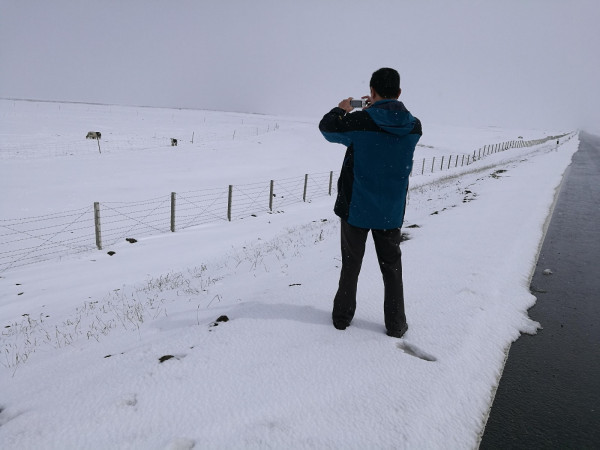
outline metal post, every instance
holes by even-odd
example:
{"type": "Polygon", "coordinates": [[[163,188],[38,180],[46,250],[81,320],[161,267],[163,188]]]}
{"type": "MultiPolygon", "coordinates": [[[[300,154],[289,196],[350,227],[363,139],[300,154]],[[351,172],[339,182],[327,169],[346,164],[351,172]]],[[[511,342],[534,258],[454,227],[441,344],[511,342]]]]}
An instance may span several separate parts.
{"type": "Polygon", "coordinates": [[[95,231],[96,245],[98,249],[98,250],[102,250],[101,231],[100,213],[100,209],[99,202],[94,202],[94,213],[95,231]]]}
{"type": "Polygon", "coordinates": [[[171,196],[171,232],[175,232],[175,223],[176,203],[176,193],[172,191],[171,196]]]}
{"type": "Polygon", "coordinates": [[[231,221],[232,200],[233,187],[232,185],[229,185],[228,200],[228,204],[227,215],[228,221],[231,221]]]}

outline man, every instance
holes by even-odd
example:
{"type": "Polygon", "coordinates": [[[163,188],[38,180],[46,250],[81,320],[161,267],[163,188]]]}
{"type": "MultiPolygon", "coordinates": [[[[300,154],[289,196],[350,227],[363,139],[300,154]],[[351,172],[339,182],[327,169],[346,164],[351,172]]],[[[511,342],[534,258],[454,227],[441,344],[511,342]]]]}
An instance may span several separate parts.
{"type": "Polygon", "coordinates": [[[409,329],[405,318],[400,244],[409,176],[411,171],[414,150],[422,134],[420,121],[412,115],[398,99],[400,95],[400,77],[396,69],[382,68],[373,73],[370,83],[370,96],[363,97],[367,104],[363,110],[352,113],[351,98],[346,99],[324,116],[318,127],[328,141],[345,145],[347,148],[338,182],[338,193],[334,210],[341,219],[341,242],[342,264],[338,290],[334,299],[332,318],[335,328],[342,330],[349,326],[355,313],[357,284],[364,254],[367,235],[371,231],[384,283],[384,312],[387,335],[399,338],[409,329]]]}

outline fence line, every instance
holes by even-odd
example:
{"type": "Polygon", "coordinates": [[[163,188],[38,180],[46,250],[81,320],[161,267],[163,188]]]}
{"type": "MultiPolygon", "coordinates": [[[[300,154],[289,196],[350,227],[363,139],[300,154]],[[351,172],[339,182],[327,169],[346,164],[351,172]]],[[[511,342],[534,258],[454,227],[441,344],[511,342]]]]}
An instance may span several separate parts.
{"type": "Polygon", "coordinates": [[[0,221],[0,273],[12,268],[29,264],[70,254],[96,249],[91,232],[94,228],[92,207],[86,207],[75,210],[35,217],[0,221]]]}
{"type": "MultiPolygon", "coordinates": [[[[337,189],[333,179],[338,172],[331,171],[262,182],[176,193],[138,202],[96,202],[93,206],[49,215],[10,220],[0,219],[0,273],[9,269],[85,251],[105,248],[126,239],[171,232],[218,221],[230,221],[264,213],[274,213],[291,204],[311,201],[316,198],[333,195],[337,189]]],[[[483,146],[472,153],[429,158],[413,161],[412,177],[469,165],[487,156],[510,149],[534,146],[569,135],[569,140],[574,134],[570,133],[528,141],[518,140],[483,146]]]]}

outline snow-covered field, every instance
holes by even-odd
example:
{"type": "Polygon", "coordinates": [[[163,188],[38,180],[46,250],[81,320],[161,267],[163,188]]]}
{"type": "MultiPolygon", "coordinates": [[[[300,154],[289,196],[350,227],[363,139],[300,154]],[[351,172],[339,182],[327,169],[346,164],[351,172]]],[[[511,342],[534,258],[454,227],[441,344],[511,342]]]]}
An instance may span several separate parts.
{"type": "MultiPolygon", "coordinates": [[[[529,319],[526,311],[535,301],[527,286],[561,177],[578,145],[577,137],[491,154],[471,165],[412,177],[404,231],[410,238],[402,244],[407,316],[410,328],[402,340],[386,337],[383,323],[382,282],[372,245],[368,248],[359,283],[358,310],[352,326],[341,332],[330,325],[330,309],[339,273],[338,222],[332,212],[333,198],[327,195],[243,218],[206,223],[174,232],[132,235],[138,242],[120,241],[101,251],[91,250],[4,270],[0,275],[0,448],[37,449],[178,448],[475,448],[503,365],[506,349],[522,332],[534,333],[538,325],[529,319]]],[[[91,206],[95,202],[131,202],[179,192],[258,182],[339,170],[345,148],[327,143],[316,129],[319,118],[294,118],[215,112],[0,100],[0,235],[6,221],[91,206]],[[87,131],[102,131],[100,154],[97,141],[84,139],[87,131]],[[170,138],[179,138],[178,148],[170,147],[170,138]]],[[[434,126],[421,116],[425,129],[414,160],[471,153],[486,144],[558,135],[570,130],[523,130],[434,126]]]]}

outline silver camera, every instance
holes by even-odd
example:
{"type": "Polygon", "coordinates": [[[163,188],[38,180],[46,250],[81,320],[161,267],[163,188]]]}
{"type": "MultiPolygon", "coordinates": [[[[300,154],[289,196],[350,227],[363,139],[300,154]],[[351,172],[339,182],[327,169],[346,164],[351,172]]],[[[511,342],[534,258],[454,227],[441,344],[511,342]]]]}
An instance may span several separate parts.
{"type": "Polygon", "coordinates": [[[364,99],[354,99],[350,101],[350,106],[354,108],[365,108],[368,104],[366,100],[364,99]]]}

